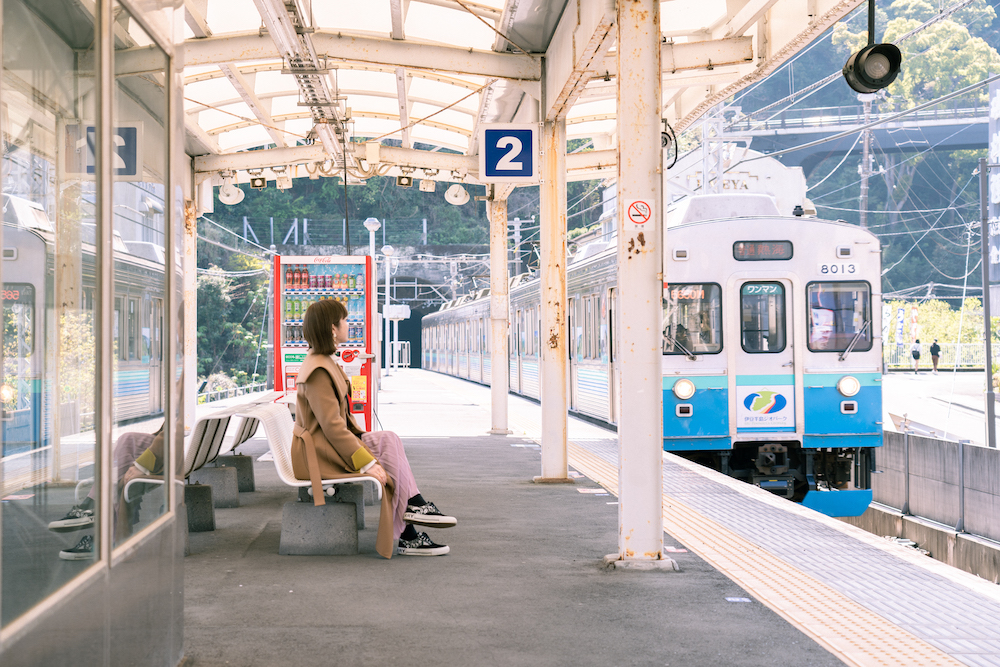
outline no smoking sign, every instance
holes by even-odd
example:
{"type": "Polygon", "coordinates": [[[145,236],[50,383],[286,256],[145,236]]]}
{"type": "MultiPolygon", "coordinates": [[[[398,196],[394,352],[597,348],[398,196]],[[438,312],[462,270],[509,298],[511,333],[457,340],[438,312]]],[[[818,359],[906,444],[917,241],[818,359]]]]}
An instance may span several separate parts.
{"type": "Polygon", "coordinates": [[[637,200],[629,203],[627,207],[626,214],[628,218],[633,224],[642,225],[646,223],[650,220],[652,213],[652,208],[648,202],[641,200],[637,200]]]}

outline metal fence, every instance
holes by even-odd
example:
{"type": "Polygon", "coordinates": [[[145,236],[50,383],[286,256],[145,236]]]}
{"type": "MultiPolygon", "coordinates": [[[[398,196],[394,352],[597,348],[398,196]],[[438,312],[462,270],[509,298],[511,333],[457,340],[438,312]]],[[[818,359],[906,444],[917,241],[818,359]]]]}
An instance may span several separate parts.
{"type": "MultiPolygon", "coordinates": [[[[368,247],[370,237],[361,220],[352,219],[349,223],[342,217],[307,218],[277,219],[246,218],[237,227],[239,237],[265,247],[272,245],[347,245],[348,237],[353,247],[368,247]]],[[[376,245],[411,246],[453,244],[488,244],[489,236],[488,221],[475,219],[448,220],[447,224],[440,224],[426,218],[387,218],[380,220],[381,227],[375,234],[376,245]]],[[[234,226],[230,220],[226,226],[234,226]]]]}
{"type": "MultiPolygon", "coordinates": [[[[985,343],[970,343],[946,344],[940,345],[941,351],[939,362],[939,369],[951,368],[970,369],[983,369],[985,361],[985,343]]],[[[914,361],[911,354],[911,346],[907,344],[887,345],[883,347],[883,356],[887,368],[913,368],[914,361]]],[[[920,367],[927,369],[932,368],[932,362],[930,352],[930,344],[921,344],[920,367]]]]}
{"type": "Polygon", "coordinates": [[[227,389],[221,389],[199,393],[197,396],[197,403],[202,404],[236,397],[258,392],[268,391],[269,388],[266,382],[260,382],[227,389]]]}

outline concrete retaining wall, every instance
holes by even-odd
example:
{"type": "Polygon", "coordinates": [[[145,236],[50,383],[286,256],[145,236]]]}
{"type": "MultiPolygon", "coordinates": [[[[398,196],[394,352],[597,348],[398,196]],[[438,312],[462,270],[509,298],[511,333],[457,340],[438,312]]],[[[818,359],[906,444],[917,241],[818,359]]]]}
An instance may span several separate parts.
{"type": "Polygon", "coordinates": [[[933,558],[996,583],[1000,582],[1000,450],[894,432],[885,432],[884,446],[876,450],[872,482],[874,502],[862,516],[842,519],[877,535],[907,538],[928,551],[933,558]],[[961,520],[965,532],[956,531],[961,520]]]}

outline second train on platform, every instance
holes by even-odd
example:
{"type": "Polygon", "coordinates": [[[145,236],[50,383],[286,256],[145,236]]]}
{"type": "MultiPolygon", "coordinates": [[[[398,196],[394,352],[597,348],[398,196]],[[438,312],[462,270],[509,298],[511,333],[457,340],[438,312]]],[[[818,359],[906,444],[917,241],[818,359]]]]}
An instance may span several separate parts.
{"type": "MultiPolygon", "coordinates": [[[[811,218],[780,216],[772,198],[762,195],[691,196],[671,216],[663,260],[662,341],[663,448],[833,516],[859,516],[871,502],[872,449],[882,445],[880,247],[876,236],[854,225],[811,218]]],[[[617,256],[615,240],[584,246],[567,266],[570,412],[614,426],[619,418],[617,256]]],[[[449,303],[422,319],[422,367],[489,385],[491,373],[488,289],[449,303]]],[[[508,372],[511,392],[538,399],[541,339],[539,279],[519,275],[511,284],[508,372]]]]}

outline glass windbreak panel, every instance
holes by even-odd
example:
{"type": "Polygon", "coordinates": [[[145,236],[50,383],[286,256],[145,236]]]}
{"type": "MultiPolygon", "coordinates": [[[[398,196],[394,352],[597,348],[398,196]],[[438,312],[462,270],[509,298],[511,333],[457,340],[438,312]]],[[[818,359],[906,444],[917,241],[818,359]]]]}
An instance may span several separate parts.
{"type": "Polygon", "coordinates": [[[0,126],[4,147],[0,172],[2,216],[2,375],[0,389],[0,625],[6,626],[89,567],[97,547],[94,519],[101,501],[93,495],[95,450],[94,421],[96,387],[94,309],[95,269],[93,142],[95,79],[89,64],[93,62],[94,27],[76,2],[53,0],[40,13],[37,2],[4,0],[2,27],[3,71],[0,80],[0,126]]]}
{"type": "Polygon", "coordinates": [[[741,318],[741,343],[744,351],[751,353],[774,353],[785,349],[785,307],[784,288],[780,283],[766,282],[749,282],[742,285],[740,298],[741,318]]]}
{"type": "Polygon", "coordinates": [[[722,331],[721,287],[717,284],[707,283],[693,283],[689,284],[674,284],[664,289],[662,330],[663,336],[663,355],[684,355],[715,354],[721,351],[723,346],[722,331]]]}
{"type": "MultiPolygon", "coordinates": [[[[113,121],[115,152],[113,159],[113,226],[122,243],[115,242],[115,295],[122,303],[121,353],[114,371],[112,410],[115,427],[113,435],[114,500],[118,517],[113,533],[116,546],[160,516],[166,510],[165,489],[162,482],[166,450],[162,437],[156,437],[164,422],[165,368],[158,360],[163,356],[162,350],[151,350],[154,340],[150,319],[152,311],[166,300],[164,268],[167,200],[165,186],[167,170],[167,58],[127,9],[116,4],[115,13],[120,37],[115,41],[116,52],[145,46],[150,63],[135,73],[124,70],[126,59],[116,66],[113,121]],[[128,482],[147,478],[151,483],[128,482]]],[[[154,344],[162,346],[161,337],[157,336],[154,344]]]]}
{"type": "Polygon", "coordinates": [[[807,288],[809,339],[808,347],[812,351],[831,351],[840,352],[849,348],[858,351],[870,350],[873,343],[870,309],[870,285],[865,282],[821,282],[810,284],[807,288]]]}

